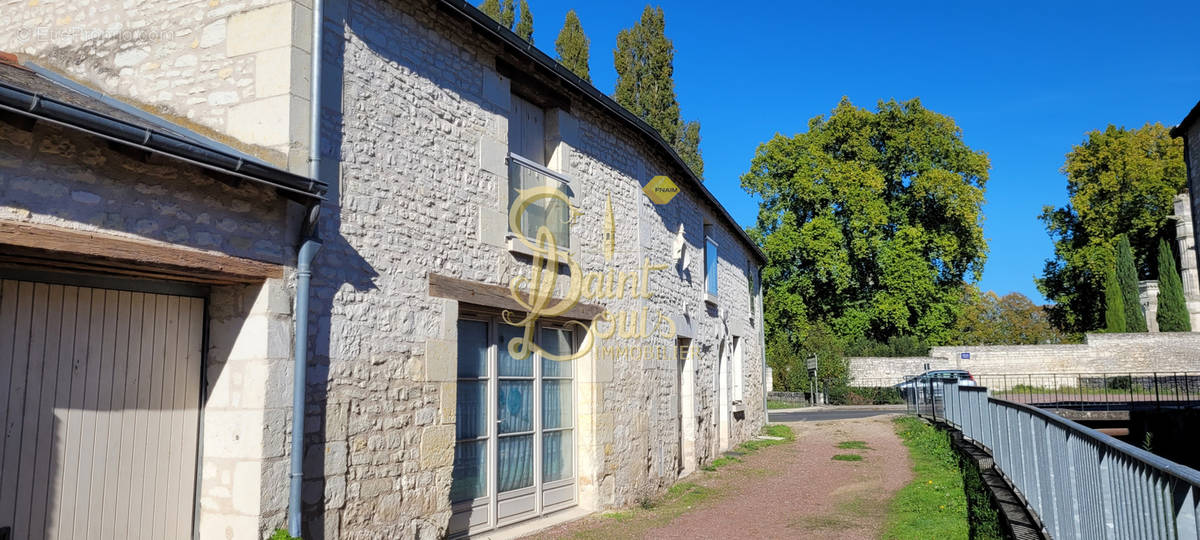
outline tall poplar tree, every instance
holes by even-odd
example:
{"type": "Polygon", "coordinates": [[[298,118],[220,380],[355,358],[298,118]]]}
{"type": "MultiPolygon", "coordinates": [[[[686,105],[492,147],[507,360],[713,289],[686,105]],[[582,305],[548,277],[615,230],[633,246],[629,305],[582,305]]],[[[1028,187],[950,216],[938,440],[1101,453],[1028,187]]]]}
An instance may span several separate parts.
{"type": "Polygon", "coordinates": [[[645,121],[676,150],[698,177],[703,175],[703,163],[699,148],[699,124],[694,122],[682,123],[673,78],[674,45],[665,35],[665,17],[661,7],[653,8],[646,6],[639,22],[632,27],[619,32],[614,57],[614,63],[618,76],[613,98],[620,104],[645,121]]]}
{"type": "Polygon", "coordinates": [[[1104,293],[1105,309],[1104,313],[1105,325],[1105,331],[1111,333],[1121,333],[1126,332],[1126,313],[1120,284],[1115,269],[1110,269],[1106,274],[1104,285],[1104,293]]]}
{"type": "Polygon", "coordinates": [[[568,11],[562,28],[555,42],[555,46],[558,56],[557,60],[569,70],[584,80],[590,83],[589,52],[590,41],[585,34],[576,12],[572,9],[568,11]]]}
{"type": "Polygon", "coordinates": [[[499,0],[484,0],[478,7],[482,12],[511,30],[515,19],[515,10],[513,0],[503,0],[503,6],[499,0]]]}
{"type": "Polygon", "coordinates": [[[1128,237],[1122,233],[1118,238],[1117,246],[1116,271],[1124,305],[1126,328],[1126,332],[1147,332],[1148,328],[1142,308],[1139,296],[1138,275],[1128,237]]]}
{"type": "Polygon", "coordinates": [[[1190,332],[1190,318],[1187,308],[1180,275],[1176,266],[1174,254],[1165,240],[1159,239],[1157,260],[1159,290],[1157,300],[1157,311],[1156,318],[1161,332],[1190,332]]]}
{"type": "Polygon", "coordinates": [[[527,0],[520,0],[520,17],[515,30],[518,36],[524,39],[531,44],[534,44],[533,31],[533,18],[527,0]]]}

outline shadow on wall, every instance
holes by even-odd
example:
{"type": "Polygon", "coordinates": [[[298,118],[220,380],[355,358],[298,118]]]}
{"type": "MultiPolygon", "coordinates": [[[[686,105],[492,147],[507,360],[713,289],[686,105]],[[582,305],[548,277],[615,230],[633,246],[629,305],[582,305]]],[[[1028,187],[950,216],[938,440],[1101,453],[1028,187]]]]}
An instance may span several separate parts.
{"type": "MultiPolygon", "coordinates": [[[[322,41],[321,119],[320,178],[328,183],[330,189],[321,211],[319,234],[322,246],[313,263],[308,329],[309,349],[306,406],[302,538],[314,540],[340,537],[340,510],[345,504],[349,454],[347,430],[351,402],[349,398],[335,396],[331,401],[330,364],[336,299],[348,285],[355,293],[376,290],[375,279],[380,275],[343,235],[340,175],[344,126],[343,103],[345,48],[345,29],[350,26],[344,2],[325,2],[322,41]]],[[[341,354],[342,360],[353,359],[352,355],[341,354]]]]}

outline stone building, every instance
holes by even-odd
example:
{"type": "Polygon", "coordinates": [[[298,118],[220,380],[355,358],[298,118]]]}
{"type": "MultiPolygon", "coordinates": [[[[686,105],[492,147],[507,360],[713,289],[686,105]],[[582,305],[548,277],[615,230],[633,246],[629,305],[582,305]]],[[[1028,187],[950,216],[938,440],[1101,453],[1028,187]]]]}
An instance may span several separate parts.
{"type": "Polygon", "coordinates": [[[1192,330],[1200,330],[1200,274],[1197,270],[1199,257],[1195,245],[1194,231],[1200,230],[1200,224],[1195,223],[1200,211],[1195,205],[1200,204],[1200,126],[1196,125],[1200,117],[1200,103],[1197,104],[1182,121],[1170,131],[1171,136],[1183,139],[1185,160],[1187,171],[1187,194],[1176,197],[1175,214],[1180,218],[1177,222],[1177,238],[1179,242],[1182,279],[1192,330]]]}
{"type": "MultiPolygon", "coordinates": [[[[122,294],[181,293],[204,308],[187,318],[207,339],[186,358],[198,366],[179,388],[194,406],[162,407],[179,416],[179,471],[197,462],[194,495],[183,489],[164,499],[196,512],[173,512],[169,523],[204,538],[257,538],[287,524],[292,444],[302,444],[302,533],[307,538],[428,538],[547,523],[648,498],[758,431],[765,421],[761,303],[757,276],[764,257],[714,197],[652,128],[463,1],[445,0],[325,2],[319,42],[319,92],[311,92],[314,1],[43,2],[5,11],[10,24],[0,30],[0,50],[16,51],[43,80],[88,97],[91,110],[124,110],[130,123],[157,127],[256,168],[266,179],[232,178],[188,161],[173,162],[131,144],[41,121],[27,131],[19,114],[0,123],[2,207],[0,245],[37,244],[24,227],[53,225],[58,233],[161,247],[161,260],[123,262],[140,287],[114,281],[114,264],[93,249],[18,259],[2,275],[19,300],[57,283],[116,295],[120,314],[122,294]],[[307,366],[302,435],[291,433],[294,354],[307,366]],[[297,268],[298,247],[319,242],[307,298],[297,268]],[[312,101],[319,103],[319,144],[310,158],[312,101]],[[74,273],[51,281],[40,268],[53,263],[74,273]],[[532,310],[537,322],[516,326],[532,310]]],[[[66,518],[85,528],[91,515],[116,538],[132,523],[160,515],[157,510],[115,521],[81,510],[66,518]]],[[[86,419],[141,412],[113,403],[78,411],[86,419]]],[[[8,437],[0,467],[29,445],[19,429],[8,437]]],[[[99,358],[121,358],[133,349],[119,340],[111,351],[99,344],[99,358]]],[[[114,480],[119,488],[129,456],[117,445],[114,480]]],[[[0,523],[24,509],[0,496],[0,523]]],[[[117,488],[95,476],[80,484],[101,494],[117,488]]],[[[50,493],[24,503],[64,509],[50,493]]],[[[100,400],[121,378],[100,377],[100,400]]],[[[99,455],[85,447],[69,447],[66,458],[99,455]]]]}

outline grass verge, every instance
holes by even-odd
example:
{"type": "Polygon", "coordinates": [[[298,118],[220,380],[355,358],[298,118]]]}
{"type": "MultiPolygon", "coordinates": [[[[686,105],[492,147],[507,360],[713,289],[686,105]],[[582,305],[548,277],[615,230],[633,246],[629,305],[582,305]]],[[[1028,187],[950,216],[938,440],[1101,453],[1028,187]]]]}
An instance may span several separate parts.
{"type": "Polygon", "coordinates": [[[887,525],[883,537],[889,539],[904,539],[923,540],[931,538],[950,539],[968,538],[970,533],[968,522],[967,502],[957,456],[950,444],[948,435],[915,417],[907,416],[895,419],[896,431],[908,448],[913,463],[914,479],[897,493],[890,506],[887,525]]]}
{"type": "MultiPolygon", "coordinates": [[[[780,438],[779,440],[771,439],[753,439],[745,442],[736,447],[734,451],[744,454],[750,453],[765,447],[786,443],[794,440],[794,434],[789,426],[781,424],[770,424],[763,427],[763,435],[780,438]]],[[[723,456],[713,460],[710,464],[701,468],[706,471],[712,472],[732,463],[741,462],[739,458],[732,456],[723,456]]]]}
{"type": "Polygon", "coordinates": [[[807,405],[803,403],[796,403],[774,400],[767,400],[767,407],[769,410],[782,409],[786,409],[802,407],[807,405]]]}

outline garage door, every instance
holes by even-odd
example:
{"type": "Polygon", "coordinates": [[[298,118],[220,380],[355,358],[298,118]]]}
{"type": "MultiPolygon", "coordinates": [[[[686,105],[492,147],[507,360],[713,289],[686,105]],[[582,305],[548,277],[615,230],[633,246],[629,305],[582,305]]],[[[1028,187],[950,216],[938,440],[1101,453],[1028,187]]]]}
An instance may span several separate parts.
{"type": "Polygon", "coordinates": [[[203,314],[202,298],[0,279],[0,421],[4,431],[0,454],[0,529],[10,527],[11,538],[188,538],[192,536],[193,498],[196,466],[203,314]]]}

